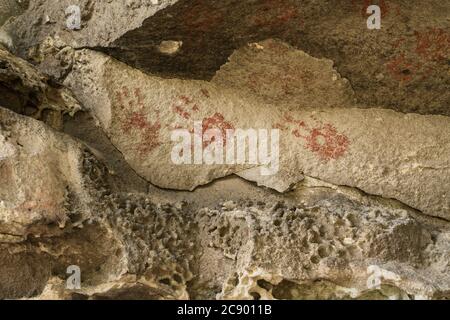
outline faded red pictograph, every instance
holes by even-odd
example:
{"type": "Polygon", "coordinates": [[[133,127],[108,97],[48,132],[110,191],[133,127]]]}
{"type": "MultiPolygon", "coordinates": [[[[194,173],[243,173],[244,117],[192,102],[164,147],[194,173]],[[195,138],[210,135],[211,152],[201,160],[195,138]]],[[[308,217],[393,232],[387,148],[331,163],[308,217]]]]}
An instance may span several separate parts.
{"type": "Polygon", "coordinates": [[[286,125],[279,122],[274,124],[275,127],[278,127],[282,130],[287,130],[292,129],[290,133],[297,138],[303,139],[305,142],[305,148],[318,155],[319,158],[325,161],[334,160],[338,159],[344,156],[350,145],[350,141],[347,136],[339,132],[332,124],[328,123],[323,124],[319,121],[315,120],[317,123],[312,129],[305,121],[296,119],[289,115],[285,115],[283,121],[286,125]]]}
{"type": "MultiPolygon", "coordinates": [[[[172,105],[172,110],[182,121],[195,119],[195,113],[199,112],[201,108],[199,107],[198,98],[210,98],[210,94],[208,90],[203,87],[194,97],[183,95],[176,96],[172,105]]],[[[206,137],[205,133],[209,130],[214,129],[218,129],[221,131],[224,145],[226,145],[226,131],[235,129],[232,123],[226,120],[222,113],[216,112],[211,116],[203,118],[201,122],[202,125],[201,132],[194,132],[194,128],[192,126],[188,126],[188,132],[199,135],[203,139],[210,139],[203,142],[203,147],[206,147],[215,141],[215,137],[206,137]]],[[[173,129],[181,129],[186,126],[176,123],[173,127],[173,129]]]]}
{"type": "Polygon", "coordinates": [[[124,86],[115,92],[115,102],[122,110],[118,114],[120,124],[120,128],[123,133],[128,136],[138,154],[144,156],[148,154],[162,144],[159,142],[160,136],[161,125],[158,119],[159,117],[156,112],[156,120],[153,121],[149,120],[150,115],[146,113],[146,109],[144,103],[144,99],[140,88],[131,89],[126,86],[124,86]]]}
{"type": "Polygon", "coordinates": [[[207,98],[210,98],[210,94],[208,90],[204,88],[203,87],[200,91],[203,96],[207,98]]]}
{"type": "Polygon", "coordinates": [[[388,72],[392,78],[402,83],[406,84],[414,80],[423,80],[431,76],[435,73],[442,69],[440,64],[445,63],[450,59],[450,32],[440,28],[427,28],[427,29],[414,32],[414,37],[396,39],[392,45],[392,50],[395,52],[385,65],[388,72]]]}
{"type": "Polygon", "coordinates": [[[172,107],[173,112],[184,119],[187,120],[191,119],[192,114],[190,113],[194,112],[198,112],[200,109],[198,105],[194,100],[193,98],[185,95],[178,95],[174,100],[172,107]]]}
{"type": "Polygon", "coordinates": [[[428,60],[435,61],[447,60],[450,56],[450,32],[440,28],[431,28],[427,30],[421,32],[415,31],[416,43],[416,53],[423,58],[428,60]]]}
{"type": "Polygon", "coordinates": [[[412,80],[413,76],[412,71],[413,73],[414,68],[413,63],[406,59],[404,54],[399,54],[387,62],[386,67],[389,72],[394,79],[400,82],[408,82],[412,80]]]}
{"type": "MultiPolygon", "coordinates": [[[[226,145],[227,141],[227,136],[226,134],[227,130],[233,130],[235,129],[234,125],[230,122],[225,120],[224,116],[220,113],[216,113],[210,117],[204,118],[202,122],[202,137],[205,137],[205,132],[206,134],[207,130],[214,129],[218,129],[221,131],[223,140],[223,144],[226,145]]],[[[214,141],[214,136],[213,138],[212,136],[210,141],[204,141],[203,143],[203,147],[207,147],[210,143],[214,141]]]]}
{"type": "Polygon", "coordinates": [[[349,145],[349,141],[348,137],[342,134],[338,133],[336,128],[328,123],[321,126],[311,129],[309,135],[305,137],[307,143],[306,147],[312,151],[318,154],[320,158],[324,160],[337,159],[344,155],[349,145]]]}
{"type": "Polygon", "coordinates": [[[181,106],[173,106],[173,110],[179,115],[185,119],[190,119],[191,116],[189,112],[185,111],[181,106]]]}

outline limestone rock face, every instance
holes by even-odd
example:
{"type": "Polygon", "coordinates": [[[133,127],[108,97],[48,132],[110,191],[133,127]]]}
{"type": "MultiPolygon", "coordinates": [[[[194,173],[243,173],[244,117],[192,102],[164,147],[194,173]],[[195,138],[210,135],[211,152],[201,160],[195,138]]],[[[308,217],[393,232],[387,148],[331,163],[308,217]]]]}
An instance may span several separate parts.
{"type": "Polygon", "coordinates": [[[48,36],[57,36],[73,47],[95,47],[107,52],[120,60],[145,71],[166,76],[210,80],[234,51],[248,43],[261,41],[270,38],[279,38],[313,56],[331,59],[341,74],[350,80],[360,103],[367,106],[380,106],[404,112],[412,112],[450,115],[448,105],[450,101],[448,73],[449,69],[450,46],[449,21],[450,9],[448,4],[439,0],[423,1],[373,1],[380,5],[382,17],[382,29],[374,31],[367,28],[367,0],[313,1],[272,0],[240,1],[225,0],[121,1],[79,1],[82,18],[81,30],[69,31],[65,26],[64,10],[72,3],[68,0],[40,0],[32,2],[26,13],[6,27],[13,36],[21,53],[26,54],[27,49],[38,43],[48,36]],[[169,41],[182,44],[174,55],[161,50],[161,44],[169,41]]]}
{"type": "Polygon", "coordinates": [[[69,91],[40,72],[30,64],[25,61],[14,56],[4,49],[0,48],[0,106],[7,108],[17,113],[23,114],[43,121],[56,128],[62,127],[62,114],[72,114],[81,109],[81,106],[69,91]]]}
{"type": "MultiPolygon", "coordinates": [[[[1,200],[1,220],[2,230],[9,234],[12,240],[26,238],[30,228],[37,229],[42,226],[44,230],[47,226],[51,226],[49,232],[53,229],[58,230],[58,226],[63,228],[69,219],[68,213],[72,210],[76,210],[78,203],[82,203],[80,210],[88,213],[88,203],[95,200],[84,189],[82,173],[82,166],[85,153],[81,144],[61,134],[53,131],[48,127],[37,121],[20,116],[3,108],[0,111],[1,127],[1,136],[0,153],[2,185],[1,200]]],[[[46,231],[42,230],[44,236],[46,231]]]]}
{"type": "Polygon", "coordinates": [[[17,50],[23,55],[28,54],[28,50],[45,40],[48,36],[57,37],[74,48],[83,47],[93,47],[108,46],[119,37],[128,31],[139,27],[145,19],[178,0],[160,0],[102,1],[83,0],[75,2],[70,0],[55,1],[39,0],[33,0],[22,15],[4,27],[14,40],[17,50]],[[67,9],[74,5],[78,6],[80,14],[80,28],[72,29],[68,26],[72,20],[70,16],[75,17],[75,11],[67,9]]]}
{"type": "Polygon", "coordinates": [[[317,108],[338,107],[347,107],[355,105],[356,101],[355,95],[349,81],[341,76],[333,67],[333,61],[326,59],[317,59],[300,50],[296,50],[285,43],[277,40],[270,39],[256,43],[252,43],[237,50],[229,57],[229,61],[220,68],[213,78],[212,82],[238,90],[246,90],[253,94],[263,97],[266,101],[282,105],[286,108],[300,108],[313,107],[317,108]]]}
{"type": "MultiPolygon", "coordinates": [[[[103,168],[98,164],[90,151],[80,143],[61,133],[56,132],[42,123],[0,108],[0,175],[1,179],[0,198],[0,279],[1,285],[0,298],[19,298],[35,296],[40,293],[51,276],[57,274],[64,274],[68,265],[77,264],[84,268],[88,273],[103,264],[108,268],[108,261],[116,260],[112,268],[121,268],[121,263],[115,258],[113,250],[114,239],[103,226],[96,224],[93,219],[97,213],[92,209],[98,198],[105,191],[96,179],[103,168]],[[89,242],[98,241],[98,246],[94,249],[89,242]],[[82,231],[81,236],[79,229],[89,222],[82,231]]],[[[102,272],[97,272],[97,277],[102,278],[102,272]]]]}
{"type": "Polygon", "coordinates": [[[406,299],[450,299],[450,142],[449,3],[445,1],[372,1],[382,9],[382,29],[367,29],[367,0],[310,1],[272,0],[241,1],[187,0],[70,1],[44,0],[16,1],[0,0],[0,299],[406,299]]]}
{"type": "Polygon", "coordinates": [[[335,184],[356,187],[368,193],[396,199],[429,215],[450,218],[450,175],[450,122],[448,117],[398,113],[384,109],[328,108],[301,109],[265,102],[256,95],[208,82],[171,79],[167,80],[144,74],[106,56],[90,51],[80,51],[75,60],[73,68],[65,83],[96,116],[113,143],[121,152],[129,164],[142,176],[152,183],[163,188],[191,190],[223,176],[235,173],[281,192],[285,191],[290,184],[300,181],[304,174],[335,184]],[[195,122],[200,122],[200,135],[207,129],[218,129],[222,132],[228,129],[280,129],[279,169],[268,177],[262,173],[259,165],[223,165],[215,163],[211,165],[177,165],[172,162],[172,152],[176,143],[170,138],[173,130],[181,128],[193,133],[195,139],[195,122]]]}
{"type": "Polygon", "coordinates": [[[0,26],[4,24],[10,17],[15,16],[20,14],[25,10],[28,5],[28,0],[21,1],[13,0],[1,0],[0,3],[0,26]]]}
{"type": "MultiPolygon", "coordinates": [[[[212,239],[212,246],[221,249],[227,257],[236,261],[234,271],[222,287],[219,297],[229,299],[252,298],[271,299],[311,299],[364,298],[387,297],[400,299],[414,296],[417,298],[426,292],[428,296],[448,291],[448,279],[444,274],[448,268],[440,269],[439,264],[429,264],[430,278],[437,277],[434,283],[445,284],[440,289],[430,287],[427,281],[415,283],[411,288],[407,278],[423,278],[427,274],[426,270],[413,270],[405,267],[417,261],[432,260],[436,256],[444,254],[449,248],[430,245],[431,234],[404,210],[386,210],[376,206],[363,206],[353,203],[342,197],[337,196],[325,201],[321,201],[312,207],[287,207],[281,204],[276,204],[269,208],[262,206],[249,207],[244,210],[237,208],[231,211],[223,210],[208,212],[208,221],[213,221],[221,227],[209,235],[212,239]],[[384,247],[384,242],[395,239],[395,244],[388,249],[384,247]],[[416,253],[407,255],[408,249],[416,253]],[[314,281],[310,279],[322,279],[314,281]]],[[[444,244],[448,233],[438,236],[444,244]]]]}

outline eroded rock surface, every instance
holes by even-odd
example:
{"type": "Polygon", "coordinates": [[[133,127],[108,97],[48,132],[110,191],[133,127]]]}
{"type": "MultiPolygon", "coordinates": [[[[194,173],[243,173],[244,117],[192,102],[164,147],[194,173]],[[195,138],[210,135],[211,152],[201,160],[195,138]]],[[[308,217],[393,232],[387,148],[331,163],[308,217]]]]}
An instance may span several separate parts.
{"type": "Polygon", "coordinates": [[[252,43],[237,50],[229,57],[229,61],[221,67],[212,80],[212,82],[237,90],[245,90],[262,97],[268,102],[279,104],[293,109],[298,108],[312,107],[321,108],[334,107],[341,108],[356,105],[356,97],[348,80],[344,78],[333,68],[334,64],[332,60],[315,58],[300,50],[296,50],[285,43],[277,40],[270,39],[256,43],[252,43]]]}
{"type": "Polygon", "coordinates": [[[63,228],[69,219],[68,212],[73,213],[78,210],[88,216],[90,202],[95,201],[95,197],[84,191],[81,168],[87,152],[80,143],[75,141],[68,137],[53,131],[48,127],[34,120],[20,116],[3,108],[0,111],[1,126],[0,147],[1,175],[2,179],[1,200],[1,223],[7,239],[9,234],[12,240],[26,238],[30,229],[42,227],[42,237],[46,234],[45,228],[49,225],[49,232],[53,229],[58,230],[58,226],[63,228]],[[76,208],[79,203],[82,207],[76,208]]]}
{"type": "Polygon", "coordinates": [[[40,72],[29,63],[21,59],[14,56],[4,49],[0,47],[0,106],[7,108],[17,113],[23,114],[43,121],[56,128],[62,128],[62,118],[63,114],[73,114],[82,108],[68,89],[63,87],[40,72]]]}
{"type": "Polygon", "coordinates": [[[448,117],[398,113],[389,110],[377,109],[334,108],[326,109],[308,108],[300,109],[266,102],[260,96],[241,92],[209,82],[165,79],[144,74],[106,56],[86,50],[77,53],[72,71],[65,82],[97,118],[113,143],[124,156],[128,163],[142,176],[155,185],[165,188],[190,190],[218,178],[235,173],[281,192],[302,179],[303,174],[336,184],[356,187],[368,193],[396,199],[427,214],[448,219],[450,215],[449,195],[450,175],[450,122],[448,117]],[[172,151],[176,143],[170,139],[174,129],[187,129],[195,135],[195,121],[200,122],[200,135],[208,129],[220,129],[224,137],[226,129],[280,129],[280,150],[279,171],[269,177],[263,176],[259,167],[243,171],[257,165],[175,165],[172,160],[172,151]]]}
{"type": "Polygon", "coordinates": [[[370,4],[380,5],[382,17],[382,30],[367,30],[367,0],[312,1],[274,0],[240,1],[190,0],[157,1],[79,1],[82,14],[82,29],[72,32],[66,29],[64,11],[72,3],[68,0],[41,0],[32,2],[27,12],[6,27],[17,43],[18,50],[23,54],[48,36],[57,36],[73,47],[87,47],[98,48],[131,65],[151,73],[165,76],[201,79],[211,79],[234,51],[248,43],[256,42],[271,38],[279,38],[313,56],[333,60],[341,74],[350,80],[360,103],[367,106],[380,106],[400,111],[449,115],[449,95],[450,21],[450,6],[441,0],[413,1],[374,0],[370,4]],[[161,45],[170,41],[181,44],[181,48],[173,55],[161,49],[161,45]]]}
{"type": "Polygon", "coordinates": [[[20,14],[27,8],[29,1],[30,0],[1,0],[0,3],[0,26],[2,26],[10,17],[15,16],[20,14]]]}
{"type": "Polygon", "coordinates": [[[29,50],[41,43],[49,36],[59,38],[69,45],[76,48],[87,47],[108,46],[119,37],[128,31],[139,27],[145,19],[178,0],[160,0],[102,1],[83,0],[75,2],[68,0],[58,1],[32,0],[25,13],[4,27],[14,40],[16,49],[23,55],[27,55],[29,50]],[[73,30],[68,27],[68,18],[75,12],[67,9],[75,4],[80,10],[80,28],[73,30]]]}
{"type": "MultiPolygon", "coordinates": [[[[75,10],[66,11],[73,1],[40,0],[0,2],[0,34],[0,299],[450,299],[450,221],[449,5],[444,1],[372,1],[382,8],[382,30],[367,30],[366,0],[313,1],[269,0],[245,1],[181,0],[79,1],[81,25],[67,25],[75,10]],[[233,143],[225,132],[252,129],[279,129],[280,162],[268,176],[263,174],[261,161],[242,164],[174,164],[173,157],[195,156],[195,145],[177,150],[171,134],[180,129],[198,144],[202,161],[233,143]],[[69,277],[70,269],[82,272],[79,288],[69,277]],[[210,137],[202,136],[210,130],[225,136],[225,141],[210,137]]],[[[256,144],[257,150],[264,146],[264,139],[256,144]]]]}
{"type": "Polygon", "coordinates": [[[442,221],[429,218],[396,202],[373,197],[308,178],[292,192],[275,197],[264,192],[254,193],[251,200],[244,200],[241,195],[220,191],[226,200],[208,208],[196,209],[195,203],[158,203],[157,195],[111,193],[107,169],[85,146],[36,121],[2,109],[2,180],[2,204],[1,211],[2,229],[0,238],[2,298],[29,297],[51,299],[174,299],[178,298],[265,299],[334,299],[338,298],[405,299],[444,298],[449,296],[449,225],[442,221]],[[82,290],[66,290],[65,267],[73,264],[80,266],[83,271],[82,290]],[[18,195],[26,193],[28,197],[20,204],[18,195]],[[26,185],[18,183],[25,178],[34,177],[26,185]],[[24,276],[16,278],[18,272],[24,276]]]}

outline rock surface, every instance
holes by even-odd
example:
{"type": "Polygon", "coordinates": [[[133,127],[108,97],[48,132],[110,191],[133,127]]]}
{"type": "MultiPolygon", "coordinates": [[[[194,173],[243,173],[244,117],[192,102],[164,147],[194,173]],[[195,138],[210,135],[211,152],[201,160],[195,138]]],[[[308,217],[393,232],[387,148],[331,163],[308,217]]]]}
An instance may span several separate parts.
{"type": "Polygon", "coordinates": [[[427,214],[450,219],[450,191],[446,186],[450,185],[450,121],[448,117],[398,113],[388,110],[378,109],[332,108],[328,109],[308,108],[301,109],[267,103],[255,95],[234,90],[208,82],[171,79],[166,80],[141,73],[104,55],[84,50],[77,53],[72,70],[65,82],[84,105],[92,111],[111,140],[134,170],[153,184],[163,188],[191,190],[221,177],[235,173],[281,192],[302,179],[303,174],[321,179],[334,184],[356,187],[368,193],[396,199],[427,214]],[[242,171],[258,165],[226,165],[218,164],[180,165],[174,164],[171,157],[176,142],[172,142],[171,135],[174,129],[195,130],[195,122],[200,122],[200,136],[208,129],[218,129],[225,135],[225,129],[280,129],[280,149],[279,170],[269,178],[262,176],[260,168],[242,171]]]}
{"type": "Polygon", "coordinates": [[[14,56],[4,49],[0,47],[0,106],[7,108],[17,113],[26,115],[43,121],[56,128],[62,128],[62,118],[63,114],[74,114],[82,108],[68,89],[61,86],[37,70],[30,64],[25,61],[14,56]]]}
{"type": "Polygon", "coordinates": [[[10,17],[19,15],[20,14],[27,8],[29,1],[30,0],[1,0],[0,3],[0,9],[1,7],[0,16],[0,26],[2,26],[10,17]]]}
{"type": "Polygon", "coordinates": [[[444,1],[407,1],[373,0],[382,10],[382,30],[367,30],[366,0],[313,1],[269,0],[244,1],[182,0],[79,1],[81,26],[66,25],[75,13],[72,0],[0,0],[0,299],[450,299],[450,222],[449,4],[444,1]],[[212,163],[220,147],[230,148],[234,142],[225,133],[241,129],[272,130],[279,133],[279,158],[263,159],[265,145],[274,155],[276,135],[266,139],[263,132],[238,155],[257,155],[253,162],[212,163]],[[194,160],[197,150],[205,164],[175,164],[173,159],[194,160]],[[175,133],[198,145],[182,145],[171,136],[175,133]],[[75,277],[80,270],[79,287],[75,277]]]}
{"type": "Polygon", "coordinates": [[[32,2],[26,13],[5,27],[12,35],[22,56],[48,36],[57,36],[73,47],[91,47],[105,51],[122,61],[148,72],[165,76],[210,80],[235,50],[252,42],[257,42],[270,38],[279,38],[313,56],[328,58],[335,62],[339,72],[351,82],[359,102],[363,105],[390,108],[399,111],[450,115],[449,105],[450,99],[449,67],[450,49],[450,5],[439,0],[413,1],[374,0],[371,4],[380,4],[382,17],[382,30],[367,30],[367,0],[312,1],[274,0],[240,1],[188,0],[156,1],[79,1],[82,17],[82,30],[71,31],[66,29],[64,11],[72,3],[68,0],[37,0],[32,2]],[[159,48],[164,41],[173,41],[183,43],[177,54],[168,55],[159,48]]]}

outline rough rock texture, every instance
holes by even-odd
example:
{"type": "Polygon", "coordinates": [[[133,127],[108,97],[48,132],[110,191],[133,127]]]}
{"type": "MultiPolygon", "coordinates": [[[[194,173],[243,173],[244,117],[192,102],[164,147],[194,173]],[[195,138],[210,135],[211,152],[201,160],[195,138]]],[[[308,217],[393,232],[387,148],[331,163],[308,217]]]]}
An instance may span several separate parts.
{"type": "MultiPolygon", "coordinates": [[[[382,10],[382,30],[366,29],[368,1],[265,0],[245,1],[182,0],[76,1],[81,10],[81,29],[68,30],[65,10],[73,1],[40,0],[0,2],[0,299],[450,299],[450,137],[449,4],[444,1],[373,0],[382,10]],[[218,131],[249,129],[280,129],[280,163],[274,175],[263,175],[262,164],[175,165],[170,157],[176,143],[170,138],[174,130],[186,129],[202,148],[232,145],[231,140],[197,140],[210,129],[218,131]],[[68,266],[79,266],[81,273],[81,288],[69,288],[68,266]]],[[[188,155],[189,147],[177,156],[188,155]]]]}
{"type": "Polygon", "coordinates": [[[1,0],[0,3],[0,9],[1,7],[0,16],[0,26],[4,24],[10,17],[15,16],[20,14],[27,8],[29,1],[30,0],[1,0]]]}
{"type": "Polygon", "coordinates": [[[0,48],[0,106],[7,108],[17,113],[23,114],[43,121],[56,128],[62,127],[62,118],[63,114],[73,114],[81,109],[81,106],[73,96],[70,91],[58,84],[48,77],[38,71],[30,64],[14,56],[4,49],[0,48]]]}
{"type": "Polygon", "coordinates": [[[264,98],[267,102],[281,105],[285,108],[298,108],[313,107],[317,108],[334,107],[347,107],[355,105],[356,101],[354,92],[348,80],[342,77],[333,67],[333,61],[326,59],[317,59],[300,50],[296,50],[285,43],[277,40],[271,39],[256,43],[252,43],[237,50],[231,55],[228,62],[221,67],[212,80],[212,82],[237,90],[247,91],[252,94],[258,95],[264,98]]]}
{"type": "Polygon", "coordinates": [[[16,40],[22,54],[48,36],[58,35],[67,43],[75,47],[96,47],[133,66],[149,72],[163,75],[201,79],[210,79],[236,48],[270,38],[279,38],[315,57],[324,57],[334,61],[339,72],[351,82],[360,103],[366,106],[381,106],[401,111],[450,115],[448,105],[450,101],[449,65],[450,51],[450,7],[447,2],[438,0],[375,0],[371,2],[364,0],[316,1],[272,0],[240,1],[190,0],[159,1],[160,5],[153,5],[154,1],[79,1],[83,14],[83,28],[76,32],[67,32],[63,17],[64,9],[70,4],[70,0],[34,0],[27,12],[6,27],[16,40]],[[367,16],[365,10],[369,4],[379,4],[382,11],[382,29],[375,32],[366,28],[367,16]],[[177,54],[169,55],[159,47],[163,41],[180,41],[182,45],[177,54]]]}
{"type": "MultiPolygon", "coordinates": [[[[102,0],[98,1],[88,0],[75,1],[69,0],[57,0],[53,1],[41,0],[31,0],[27,10],[24,14],[7,24],[4,28],[14,39],[17,50],[23,54],[27,54],[29,49],[39,44],[49,36],[61,38],[65,42],[75,48],[90,46],[108,46],[125,32],[139,27],[145,19],[178,0],[140,0],[118,1],[102,0]],[[78,5],[81,12],[81,29],[74,32],[67,28],[67,18],[66,9],[72,5],[78,5]]],[[[13,0],[7,2],[6,8],[12,7],[13,0]]]]}
{"type": "MultiPolygon", "coordinates": [[[[303,174],[341,185],[356,187],[369,193],[397,199],[427,214],[450,219],[450,174],[450,121],[448,117],[398,113],[381,109],[356,109],[290,108],[286,105],[267,104],[256,96],[203,81],[167,80],[144,74],[101,54],[83,50],[76,55],[72,71],[65,81],[84,105],[92,111],[113,143],[136,172],[155,185],[165,188],[190,190],[224,176],[235,173],[281,192],[302,179],[303,174]],[[249,165],[176,165],[171,160],[171,153],[176,143],[171,141],[171,131],[178,128],[193,130],[195,121],[200,121],[202,132],[214,128],[221,130],[243,128],[280,129],[280,171],[269,178],[262,176],[259,167],[244,171],[249,165]]],[[[331,91],[318,86],[317,90],[331,91]]]]}

